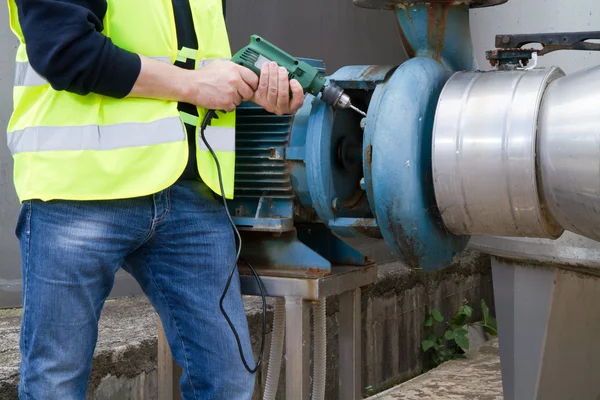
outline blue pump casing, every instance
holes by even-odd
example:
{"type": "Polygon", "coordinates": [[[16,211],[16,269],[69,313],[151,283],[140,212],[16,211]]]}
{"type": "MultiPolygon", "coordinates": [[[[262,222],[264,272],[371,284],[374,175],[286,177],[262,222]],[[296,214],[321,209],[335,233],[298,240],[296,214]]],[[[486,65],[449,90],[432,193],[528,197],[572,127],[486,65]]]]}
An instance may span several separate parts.
{"type": "MultiPolygon", "coordinates": [[[[351,110],[334,110],[318,97],[307,95],[304,105],[295,116],[275,116],[250,103],[244,103],[237,109],[235,198],[227,203],[243,238],[242,257],[263,271],[292,275],[328,273],[333,265],[362,265],[370,261],[345,242],[344,238],[367,237],[382,238],[399,260],[412,268],[435,270],[449,265],[468,243],[469,237],[454,236],[445,230],[435,202],[431,165],[431,140],[435,109],[442,87],[455,71],[475,68],[472,52],[467,5],[445,5],[424,3],[396,10],[404,45],[410,59],[399,66],[347,66],[326,77],[341,87],[359,109],[368,110],[366,119],[351,110]]],[[[320,60],[304,59],[325,76],[325,67],[320,60]]]]}

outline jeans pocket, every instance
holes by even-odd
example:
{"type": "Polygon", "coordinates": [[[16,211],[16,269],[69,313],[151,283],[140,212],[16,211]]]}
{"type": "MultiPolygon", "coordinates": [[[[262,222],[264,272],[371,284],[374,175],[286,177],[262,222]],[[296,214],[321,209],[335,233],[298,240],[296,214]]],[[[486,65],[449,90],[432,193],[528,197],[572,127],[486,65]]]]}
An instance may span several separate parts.
{"type": "Polygon", "coordinates": [[[27,200],[22,203],[18,216],[15,228],[15,234],[18,239],[21,240],[25,237],[23,235],[29,236],[30,232],[29,226],[30,228],[31,209],[32,209],[30,200],[27,200]]]}

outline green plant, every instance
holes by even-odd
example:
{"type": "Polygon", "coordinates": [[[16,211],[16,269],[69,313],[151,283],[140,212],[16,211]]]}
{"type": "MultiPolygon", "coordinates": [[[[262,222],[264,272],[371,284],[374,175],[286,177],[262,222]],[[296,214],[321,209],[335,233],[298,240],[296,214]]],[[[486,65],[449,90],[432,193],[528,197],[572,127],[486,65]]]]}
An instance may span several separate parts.
{"type": "Polygon", "coordinates": [[[464,358],[464,352],[468,350],[470,345],[467,335],[468,333],[467,326],[480,326],[489,334],[493,336],[497,336],[496,320],[490,314],[488,306],[482,298],[481,303],[481,310],[483,319],[481,323],[474,323],[470,322],[474,310],[469,306],[466,299],[451,319],[444,323],[444,319],[439,310],[434,308],[427,315],[425,319],[424,324],[428,333],[427,339],[422,341],[421,345],[422,349],[425,354],[424,366],[425,370],[431,369],[449,360],[460,358],[464,358]]]}

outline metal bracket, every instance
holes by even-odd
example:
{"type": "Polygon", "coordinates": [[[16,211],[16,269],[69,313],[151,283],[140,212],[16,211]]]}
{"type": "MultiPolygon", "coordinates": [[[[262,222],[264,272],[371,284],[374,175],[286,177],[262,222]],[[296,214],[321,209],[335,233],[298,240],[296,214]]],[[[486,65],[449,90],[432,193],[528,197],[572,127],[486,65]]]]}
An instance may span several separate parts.
{"type": "Polygon", "coordinates": [[[496,36],[495,45],[497,49],[486,52],[486,57],[492,66],[498,65],[499,69],[509,69],[527,66],[533,55],[542,56],[555,51],[564,50],[600,51],[600,43],[589,42],[589,40],[600,40],[600,31],[589,31],[587,32],[572,32],[550,33],[524,34],[502,34],[496,36]],[[541,49],[523,48],[525,45],[539,44],[543,47],[541,49]]]}

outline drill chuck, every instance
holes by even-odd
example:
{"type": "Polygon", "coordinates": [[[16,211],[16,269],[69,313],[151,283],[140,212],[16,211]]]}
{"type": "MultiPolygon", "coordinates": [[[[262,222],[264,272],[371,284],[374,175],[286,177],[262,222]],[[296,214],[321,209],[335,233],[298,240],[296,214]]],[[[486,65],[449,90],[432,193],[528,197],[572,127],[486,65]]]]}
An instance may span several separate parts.
{"type": "Polygon", "coordinates": [[[333,83],[329,83],[329,84],[323,87],[321,99],[328,104],[335,108],[339,107],[338,104],[340,101],[349,101],[349,98],[340,87],[333,83]],[[342,100],[343,97],[345,97],[344,100],[342,100]]]}
{"type": "Polygon", "coordinates": [[[352,105],[350,97],[344,93],[343,89],[334,83],[331,82],[322,88],[322,95],[321,99],[325,102],[330,105],[335,109],[344,109],[349,108],[353,110],[366,117],[365,113],[352,105]]]}

